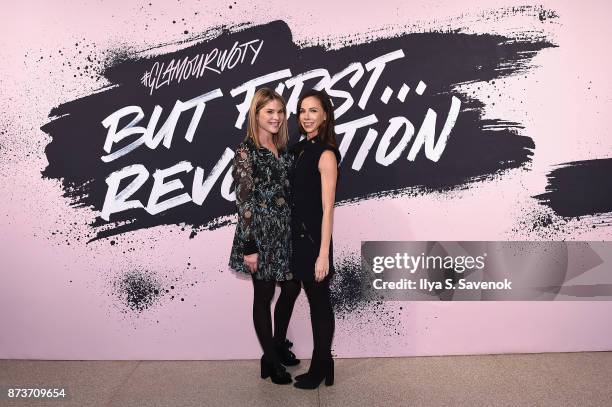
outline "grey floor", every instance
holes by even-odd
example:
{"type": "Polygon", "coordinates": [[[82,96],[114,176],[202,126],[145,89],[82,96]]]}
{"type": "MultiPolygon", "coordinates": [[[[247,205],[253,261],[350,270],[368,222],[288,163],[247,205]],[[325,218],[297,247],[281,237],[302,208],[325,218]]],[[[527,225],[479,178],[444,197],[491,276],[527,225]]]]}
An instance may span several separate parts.
{"type": "MultiPolygon", "coordinates": [[[[0,360],[0,406],[225,406],[522,406],[612,406],[612,351],[573,353],[424,357],[398,358],[336,359],[336,384],[331,387],[322,386],[314,391],[299,390],[290,386],[279,386],[258,377],[258,361],[52,361],[0,360]],[[7,387],[65,387],[69,396],[63,401],[9,400],[6,396],[7,387]]],[[[305,368],[289,369],[293,374],[305,368]]]]}

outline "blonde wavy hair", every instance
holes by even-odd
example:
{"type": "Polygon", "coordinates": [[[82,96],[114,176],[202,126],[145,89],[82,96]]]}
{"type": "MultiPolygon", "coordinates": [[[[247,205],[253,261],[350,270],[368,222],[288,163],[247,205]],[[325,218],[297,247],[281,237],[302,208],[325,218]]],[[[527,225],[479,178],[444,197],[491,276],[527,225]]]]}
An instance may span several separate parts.
{"type": "Polygon", "coordinates": [[[262,88],[257,90],[252,100],[248,113],[247,135],[246,138],[250,138],[259,149],[261,147],[257,135],[257,131],[258,127],[257,122],[257,116],[260,110],[267,104],[272,101],[278,101],[281,103],[284,115],[279,131],[273,135],[273,142],[278,150],[285,150],[287,146],[289,138],[288,135],[287,112],[285,101],[281,95],[269,88],[262,88]]]}

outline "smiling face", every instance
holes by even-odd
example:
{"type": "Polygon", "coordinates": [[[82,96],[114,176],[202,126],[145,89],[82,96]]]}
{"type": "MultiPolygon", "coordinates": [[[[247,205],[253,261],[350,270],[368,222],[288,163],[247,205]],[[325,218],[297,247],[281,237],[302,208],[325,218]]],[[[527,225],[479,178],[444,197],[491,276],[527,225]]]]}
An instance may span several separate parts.
{"type": "Polygon", "coordinates": [[[314,96],[310,96],[303,99],[299,109],[299,123],[309,137],[317,134],[321,126],[327,118],[327,116],[319,99],[314,96]]]}
{"type": "Polygon", "coordinates": [[[262,107],[257,114],[257,121],[258,133],[264,132],[271,134],[277,134],[283,122],[285,115],[284,108],[280,101],[276,100],[271,100],[262,107]]]}

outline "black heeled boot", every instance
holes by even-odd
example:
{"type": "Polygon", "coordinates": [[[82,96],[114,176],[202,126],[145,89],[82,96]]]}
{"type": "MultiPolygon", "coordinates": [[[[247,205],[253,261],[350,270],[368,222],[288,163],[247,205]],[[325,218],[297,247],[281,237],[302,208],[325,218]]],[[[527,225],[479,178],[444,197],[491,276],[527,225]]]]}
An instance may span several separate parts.
{"type": "Polygon", "coordinates": [[[261,378],[264,379],[270,377],[272,382],[279,385],[288,384],[292,382],[291,376],[280,363],[275,364],[267,361],[268,360],[263,355],[260,361],[261,373],[261,378]]]}
{"type": "Polygon", "coordinates": [[[332,386],[334,382],[334,363],[332,358],[319,362],[312,360],[310,369],[308,373],[296,377],[296,382],[294,383],[294,387],[302,389],[317,389],[323,380],[326,386],[332,386]],[[312,363],[317,363],[314,367],[312,363]]]}
{"type": "Polygon", "coordinates": [[[282,343],[275,345],[276,354],[277,353],[281,363],[286,366],[292,366],[299,365],[300,361],[290,349],[293,345],[293,343],[286,339],[282,343]]]}

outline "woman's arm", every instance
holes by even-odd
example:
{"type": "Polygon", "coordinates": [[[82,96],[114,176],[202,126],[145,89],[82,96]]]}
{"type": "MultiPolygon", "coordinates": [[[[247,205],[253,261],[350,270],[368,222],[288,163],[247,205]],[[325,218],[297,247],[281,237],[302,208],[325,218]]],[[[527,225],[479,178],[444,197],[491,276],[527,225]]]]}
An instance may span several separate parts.
{"type": "Polygon", "coordinates": [[[323,212],[321,228],[321,242],[319,255],[315,264],[315,281],[322,281],[327,275],[329,271],[329,254],[331,238],[333,226],[333,215],[338,168],[335,154],[329,150],[325,150],[320,157],[318,166],[321,176],[322,198],[322,206],[323,212]]]}
{"type": "Polygon", "coordinates": [[[257,253],[258,251],[252,228],[254,213],[253,209],[252,194],[254,188],[253,173],[253,165],[251,155],[246,146],[241,146],[237,151],[234,158],[233,167],[233,177],[236,182],[236,202],[238,209],[238,220],[239,226],[243,232],[244,244],[244,257],[245,263],[252,273],[256,272],[257,266],[257,253]]]}

